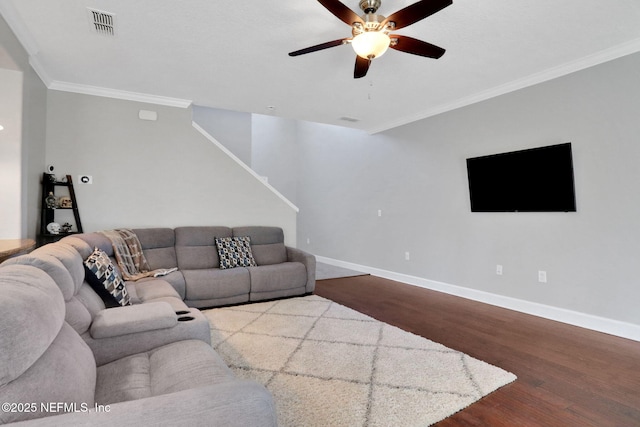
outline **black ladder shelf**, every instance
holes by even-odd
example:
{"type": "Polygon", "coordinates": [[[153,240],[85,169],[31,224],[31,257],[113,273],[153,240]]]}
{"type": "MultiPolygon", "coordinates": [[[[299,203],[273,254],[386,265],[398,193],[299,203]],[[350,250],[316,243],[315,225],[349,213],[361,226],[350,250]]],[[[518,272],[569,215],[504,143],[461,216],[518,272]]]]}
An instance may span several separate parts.
{"type": "Polygon", "coordinates": [[[71,175],[66,175],[66,181],[58,181],[50,174],[44,173],[42,179],[41,215],[40,228],[37,245],[41,246],[48,243],[54,242],[68,235],[83,232],[76,196],[71,175]],[[64,231],[62,230],[58,233],[53,233],[48,229],[48,225],[55,222],[57,211],[63,211],[66,210],[72,210],[75,223],[75,227],[71,223],[71,229],[64,231]],[[71,205],[60,206],[58,198],[55,191],[57,187],[66,187],[68,190],[68,195],[71,205]],[[47,198],[50,194],[56,198],[56,208],[49,207],[47,203],[47,198]]]}

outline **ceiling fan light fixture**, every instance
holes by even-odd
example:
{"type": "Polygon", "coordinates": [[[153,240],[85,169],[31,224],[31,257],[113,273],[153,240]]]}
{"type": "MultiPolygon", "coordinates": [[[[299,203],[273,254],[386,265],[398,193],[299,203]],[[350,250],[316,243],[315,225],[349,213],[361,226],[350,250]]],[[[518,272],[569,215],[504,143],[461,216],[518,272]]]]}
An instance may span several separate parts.
{"type": "Polygon", "coordinates": [[[352,46],[357,55],[365,59],[371,59],[380,57],[386,52],[390,45],[391,41],[389,35],[382,31],[365,31],[355,36],[351,43],[352,46]]]}

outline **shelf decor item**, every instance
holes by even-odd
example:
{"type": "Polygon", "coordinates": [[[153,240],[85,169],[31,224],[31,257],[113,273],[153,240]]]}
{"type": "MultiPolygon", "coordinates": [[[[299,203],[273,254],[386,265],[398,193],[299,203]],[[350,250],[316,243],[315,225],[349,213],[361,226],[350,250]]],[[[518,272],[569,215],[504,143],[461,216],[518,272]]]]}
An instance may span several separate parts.
{"type": "Polygon", "coordinates": [[[45,200],[46,204],[46,207],[50,209],[55,209],[57,204],[57,200],[53,193],[54,192],[49,192],[49,193],[45,200]]]}
{"type": "Polygon", "coordinates": [[[58,234],[60,234],[61,228],[60,224],[59,224],[55,222],[52,222],[48,224],[46,228],[49,233],[57,235],[58,234]]]}
{"type": "Polygon", "coordinates": [[[73,204],[71,198],[68,196],[63,196],[58,199],[58,206],[61,208],[72,208],[73,206],[73,204]]]}

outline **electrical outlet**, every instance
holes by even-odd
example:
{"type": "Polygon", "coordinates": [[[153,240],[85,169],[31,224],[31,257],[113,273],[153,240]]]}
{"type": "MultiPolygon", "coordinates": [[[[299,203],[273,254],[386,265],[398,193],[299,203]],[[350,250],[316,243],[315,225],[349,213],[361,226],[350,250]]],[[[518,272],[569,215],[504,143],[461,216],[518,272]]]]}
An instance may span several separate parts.
{"type": "Polygon", "coordinates": [[[538,270],[538,282],[543,283],[547,283],[547,275],[546,271],[544,271],[540,270],[539,272],[538,270]]]}
{"type": "Polygon", "coordinates": [[[306,242],[308,246],[310,243],[310,238],[307,238],[306,242]]]}
{"type": "Polygon", "coordinates": [[[503,266],[498,264],[497,266],[496,264],[496,274],[498,275],[502,275],[503,273],[503,266]]]}
{"type": "Polygon", "coordinates": [[[377,211],[378,217],[381,217],[382,215],[382,210],[380,209],[377,211]]]}
{"type": "Polygon", "coordinates": [[[405,252],[405,260],[408,261],[410,260],[410,254],[409,252],[405,252]]]}

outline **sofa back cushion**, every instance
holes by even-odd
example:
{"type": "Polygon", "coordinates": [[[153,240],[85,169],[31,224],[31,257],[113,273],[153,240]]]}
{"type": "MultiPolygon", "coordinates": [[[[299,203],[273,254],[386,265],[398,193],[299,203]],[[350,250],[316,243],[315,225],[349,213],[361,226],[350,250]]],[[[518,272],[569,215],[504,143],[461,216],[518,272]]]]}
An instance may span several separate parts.
{"type": "Polygon", "coordinates": [[[287,255],[286,248],[284,244],[284,234],[282,229],[278,227],[260,226],[248,226],[246,227],[237,227],[233,228],[233,237],[239,237],[248,236],[251,240],[251,248],[253,256],[258,266],[263,265],[268,265],[282,263],[287,261],[287,255]]]}
{"type": "MultiPolygon", "coordinates": [[[[82,255],[75,246],[61,242],[45,245],[33,251],[30,255],[37,256],[49,255],[59,260],[65,267],[68,271],[73,283],[73,296],[69,296],[60,282],[56,281],[59,288],[63,291],[63,295],[66,303],[66,313],[65,320],[78,334],[82,334],[88,330],[95,314],[88,309],[84,300],[78,298],[80,290],[83,286],[86,286],[85,275],[85,270],[82,255]]],[[[100,309],[104,309],[103,302],[100,309]]],[[[100,246],[105,246],[102,242],[100,246]]],[[[96,293],[95,297],[99,298],[96,293]]]]}
{"type": "MultiPolygon", "coordinates": [[[[48,244],[37,249],[31,253],[33,256],[48,255],[57,259],[62,263],[69,273],[72,280],[73,294],[76,294],[82,284],[85,277],[83,262],[83,260],[79,252],[71,246],[61,243],[57,243],[55,244],[48,244]]],[[[69,299],[64,290],[63,291],[63,295],[65,295],[65,300],[69,299]]],[[[61,284],[58,282],[58,286],[62,288],[61,284]]]]}
{"type": "MultiPolygon", "coordinates": [[[[66,237],[61,240],[65,240],[69,238],[80,239],[87,243],[89,247],[89,253],[83,253],[80,251],[78,251],[82,253],[84,259],[96,248],[97,248],[105,252],[110,256],[113,256],[113,247],[111,242],[106,236],[102,234],[97,232],[91,233],[84,233],[66,237]]],[[[70,242],[71,246],[75,246],[74,242],[70,242]]]]}
{"type": "Polygon", "coordinates": [[[175,246],[175,234],[173,229],[169,228],[146,228],[142,229],[133,229],[142,246],[143,252],[151,270],[160,269],[165,269],[178,267],[175,246]]]}
{"type": "Polygon", "coordinates": [[[94,250],[95,246],[92,246],[84,240],[80,238],[75,235],[70,235],[72,236],[67,236],[60,240],[59,242],[70,246],[74,248],[80,255],[83,260],[90,256],[90,255],[94,250]]]}
{"type": "Polygon", "coordinates": [[[185,270],[219,268],[220,264],[217,249],[215,242],[215,238],[225,238],[233,236],[231,228],[219,226],[194,226],[192,227],[180,227],[175,229],[176,243],[176,253],[178,261],[178,269],[185,270]]]}
{"type": "Polygon", "coordinates": [[[27,265],[5,265],[0,268],[0,326],[0,345],[3,355],[0,365],[0,386],[4,386],[24,373],[46,350],[51,344],[59,332],[64,322],[65,308],[64,300],[60,291],[53,280],[48,274],[36,267],[27,265]]]}
{"type": "Polygon", "coordinates": [[[41,411],[40,403],[63,402],[69,404],[93,406],[96,380],[96,365],[92,352],[82,339],[65,321],[65,304],[61,291],[49,275],[37,267],[26,265],[3,265],[0,269],[0,346],[3,356],[0,360],[0,398],[1,402],[34,403],[35,412],[15,411],[0,411],[0,424],[50,415],[41,411]]]}
{"type": "MultiPolygon", "coordinates": [[[[74,248],[61,243],[46,245],[28,254],[6,260],[6,265],[24,265],[36,267],[51,277],[61,292],[66,305],[65,320],[80,334],[87,331],[92,321],[93,316],[83,302],[77,298],[79,291],[83,284],[84,269],[80,270],[82,259],[74,248]]],[[[104,303],[101,308],[104,309],[104,303]]]]}

